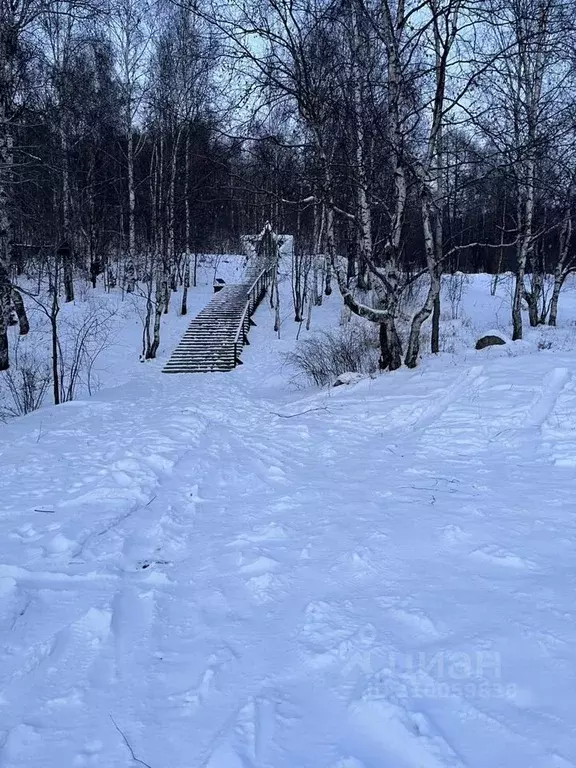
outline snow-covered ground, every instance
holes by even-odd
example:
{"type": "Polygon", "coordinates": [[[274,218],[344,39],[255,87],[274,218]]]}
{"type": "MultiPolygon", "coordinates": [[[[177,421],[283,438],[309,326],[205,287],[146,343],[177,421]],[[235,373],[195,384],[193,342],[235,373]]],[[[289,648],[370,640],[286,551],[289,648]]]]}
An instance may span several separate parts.
{"type": "MultiPolygon", "coordinates": [[[[94,291],[88,282],[78,282],[76,286],[76,301],[69,304],[62,303],[58,316],[58,333],[61,344],[61,355],[64,361],[64,380],[68,383],[78,348],[78,339],[85,339],[86,356],[92,362],[89,373],[86,359],[80,363],[74,400],[147,374],[142,369],[140,358],[142,347],[143,320],[145,316],[145,293],[139,288],[134,295],[124,294],[119,290],[106,293],[100,284],[94,291]]],[[[212,296],[214,278],[219,277],[233,283],[242,274],[245,258],[237,255],[200,255],[197,287],[190,289],[188,295],[188,316],[180,316],[181,292],[173,293],[169,316],[163,320],[158,362],[149,364],[154,369],[164,363],[180,339],[190,321],[206,304],[212,296]]],[[[33,360],[50,373],[51,357],[51,332],[49,316],[50,300],[38,288],[34,281],[27,281],[26,288],[31,295],[26,301],[31,330],[29,336],[19,337],[17,325],[10,329],[11,358],[33,360]]],[[[0,375],[0,421],[4,406],[12,404],[0,375]]],[[[50,390],[44,402],[51,402],[50,390]]]]}
{"type": "MultiPolygon", "coordinates": [[[[159,362],[128,362],[126,329],[101,359],[112,378],[96,396],[0,424],[0,767],[5,768],[116,768],[141,765],[160,768],[562,768],[576,765],[576,375],[576,295],[570,287],[561,305],[561,327],[527,334],[527,341],[475,352],[472,344],[483,331],[508,326],[507,288],[491,298],[485,277],[477,277],[467,286],[444,353],[418,367],[330,390],[294,390],[282,355],[296,343],[286,296],[281,340],[275,338],[268,304],[260,306],[243,365],[228,374],[166,376],[159,370],[187,321],[169,317],[159,362]]],[[[315,328],[337,325],[341,305],[334,294],[314,316],[315,328]]],[[[193,310],[209,299],[208,286],[190,300],[193,310]]]]}

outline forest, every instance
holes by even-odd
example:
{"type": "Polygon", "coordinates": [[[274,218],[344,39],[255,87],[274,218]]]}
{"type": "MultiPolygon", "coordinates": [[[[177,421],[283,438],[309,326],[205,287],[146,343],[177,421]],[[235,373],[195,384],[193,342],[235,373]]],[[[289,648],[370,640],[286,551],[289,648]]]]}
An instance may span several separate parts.
{"type": "Polygon", "coordinates": [[[431,322],[430,352],[440,350],[441,276],[463,272],[514,276],[510,318],[513,340],[522,339],[524,307],[531,326],[556,323],[562,286],[576,265],[573,232],[576,162],[574,2],[563,0],[233,0],[223,3],[199,0],[0,0],[0,371],[10,368],[9,325],[19,323],[21,335],[30,332],[26,307],[39,302],[55,328],[61,305],[74,301],[77,280],[146,297],[147,332],[143,358],[156,357],[163,314],[172,300],[187,312],[187,291],[195,285],[199,254],[239,252],[244,234],[259,232],[266,223],[294,237],[293,285],[294,317],[298,322],[326,295],[337,290],[349,311],[378,326],[381,370],[416,366],[422,351],[422,327],[431,322]]]}

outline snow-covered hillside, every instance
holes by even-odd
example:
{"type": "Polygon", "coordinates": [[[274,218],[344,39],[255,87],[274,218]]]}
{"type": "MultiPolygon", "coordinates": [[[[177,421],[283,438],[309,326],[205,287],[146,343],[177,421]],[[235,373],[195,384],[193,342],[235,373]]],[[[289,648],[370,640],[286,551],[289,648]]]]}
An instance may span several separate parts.
{"type": "MultiPolygon", "coordinates": [[[[418,367],[328,390],[296,390],[282,356],[296,344],[286,288],[280,341],[274,336],[269,305],[260,306],[242,365],[230,374],[166,376],[159,369],[187,322],[175,314],[167,320],[161,359],[141,365],[129,339],[140,332],[133,316],[100,360],[105,387],[92,398],[42,410],[0,426],[0,767],[5,768],[380,768],[567,768],[576,764],[576,610],[573,605],[576,582],[576,301],[568,288],[561,327],[527,334],[527,341],[476,352],[472,347],[479,333],[508,324],[507,286],[491,298],[484,276],[466,286],[444,353],[418,367]]],[[[334,295],[314,314],[315,329],[339,324],[341,301],[334,295]]],[[[210,298],[208,285],[190,299],[193,312],[210,298]]]]}

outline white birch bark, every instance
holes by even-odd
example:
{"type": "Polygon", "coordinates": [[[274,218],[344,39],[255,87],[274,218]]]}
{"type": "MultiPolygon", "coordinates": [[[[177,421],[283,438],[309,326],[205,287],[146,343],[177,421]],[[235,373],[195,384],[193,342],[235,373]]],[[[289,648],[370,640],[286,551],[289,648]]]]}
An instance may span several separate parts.
{"type": "Polygon", "coordinates": [[[550,301],[549,316],[549,325],[556,326],[557,321],[559,298],[564,282],[570,271],[572,261],[569,257],[573,227],[572,223],[571,202],[572,190],[570,189],[568,195],[568,200],[560,233],[559,242],[559,250],[558,259],[554,273],[554,282],[552,296],[550,301]]]}

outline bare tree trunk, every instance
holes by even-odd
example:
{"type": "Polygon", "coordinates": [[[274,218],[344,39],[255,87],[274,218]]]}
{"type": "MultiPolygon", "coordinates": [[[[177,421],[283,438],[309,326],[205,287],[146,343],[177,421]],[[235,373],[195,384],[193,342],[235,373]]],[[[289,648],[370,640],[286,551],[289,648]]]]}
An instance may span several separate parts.
{"type": "Polygon", "coordinates": [[[553,291],[550,304],[549,320],[548,325],[555,327],[557,324],[558,307],[560,294],[566,277],[566,274],[555,272],[553,291]]]}
{"type": "Polygon", "coordinates": [[[185,257],[185,266],[183,280],[183,286],[181,308],[181,315],[187,315],[187,302],[188,290],[190,286],[190,256],[187,249],[185,257]]]}
{"type": "Polygon", "coordinates": [[[323,271],[322,266],[326,264],[326,259],[325,255],[320,256],[325,253],[324,241],[325,237],[325,208],[324,204],[314,203],[314,210],[314,283],[313,287],[314,297],[314,302],[316,306],[321,306],[323,299],[323,271]],[[322,259],[322,264],[319,263],[322,259]]]}
{"type": "Polygon", "coordinates": [[[351,5],[352,51],[352,73],[353,120],[354,126],[356,206],[357,212],[358,262],[357,284],[359,289],[366,291],[370,289],[370,283],[368,267],[368,260],[372,259],[372,229],[371,212],[367,195],[366,153],[364,123],[364,110],[361,78],[358,58],[361,54],[360,47],[360,39],[355,1],[351,5]]]}
{"type": "Polygon", "coordinates": [[[525,295],[525,283],[524,285],[530,239],[525,234],[518,250],[514,292],[512,302],[512,308],[513,340],[521,340],[523,336],[522,309],[522,300],[525,295]]]}
{"type": "Polygon", "coordinates": [[[197,282],[198,260],[198,254],[195,249],[194,255],[193,268],[193,272],[192,283],[193,287],[197,287],[197,282]]]}
{"type": "MultiPolygon", "coordinates": [[[[0,371],[8,370],[9,366],[8,324],[10,309],[10,300],[11,288],[9,278],[1,260],[0,262],[0,371]]],[[[0,230],[0,240],[3,234],[0,230]]]]}
{"type": "Polygon", "coordinates": [[[502,218],[502,224],[500,236],[500,247],[498,253],[498,262],[495,274],[491,282],[491,295],[495,297],[499,280],[501,274],[503,257],[504,237],[506,218],[506,198],[504,198],[504,204],[502,218]]]}
{"type": "Polygon", "coordinates": [[[559,256],[554,273],[554,284],[549,311],[549,326],[556,326],[557,322],[558,306],[560,294],[565,280],[568,275],[571,261],[568,258],[572,237],[572,223],[571,208],[572,186],[571,184],[568,194],[568,199],[563,224],[560,233],[560,241],[559,256]]]}
{"type": "Polygon", "coordinates": [[[525,277],[527,264],[533,247],[533,232],[535,201],[536,168],[539,138],[538,134],[542,108],[542,87],[546,70],[550,65],[549,54],[550,48],[549,27],[552,4],[547,2],[539,2],[535,8],[529,10],[520,3],[513,7],[513,18],[517,64],[511,83],[511,96],[514,118],[514,150],[517,158],[515,166],[517,185],[517,218],[519,233],[517,252],[516,276],[512,307],[513,340],[522,340],[522,300],[525,294],[525,277]]]}
{"type": "Polygon", "coordinates": [[[440,289],[440,282],[437,276],[431,276],[429,290],[424,304],[420,310],[415,314],[412,320],[407,348],[405,359],[406,367],[413,368],[417,365],[420,346],[420,337],[422,325],[430,316],[433,310],[434,304],[440,289]]]}
{"type": "Polygon", "coordinates": [[[74,302],[73,262],[73,252],[71,234],[71,228],[70,205],[71,200],[68,139],[63,121],[65,119],[61,116],[59,125],[62,160],[62,222],[64,239],[66,247],[63,250],[62,271],[63,269],[63,284],[66,303],[74,302]]]}
{"type": "Polygon", "coordinates": [[[130,102],[127,107],[127,164],[128,186],[128,257],[124,274],[125,288],[127,293],[134,293],[136,282],[136,271],[135,267],[136,253],[135,230],[135,196],[134,173],[134,142],[132,120],[132,106],[130,102]]]}
{"type": "MultiPolygon", "coordinates": [[[[183,284],[183,291],[181,309],[181,315],[187,314],[187,295],[190,284],[190,259],[191,253],[190,234],[191,230],[190,223],[190,211],[189,188],[190,182],[189,178],[190,170],[190,160],[189,156],[190,148],[190,126],[186,125],[185,152],[184,204],[185,252],[185,264],[183,284]]],[[[194,272],[194,287],[196,284],[196,266],[194,272]]]]}
{"type": "Polygon", "coordinates": [[[12,287],[12,302],[18,318],[19,326],[19,332],[21,336],[28,334],[30,327],[21,293],[16,288],[12,287]]]}
{"type": "Polygon", "coordinates": [[[4,49],[9,42],[4,40],[2,29],[0,32],[0,40],[3,44],[0,50],[0,371],[7,370],[9,366],[8,332],[8,323],[10,312],[11,289],[9,272],[10,266],[11,232],[9,209],[9,198],[13,164],[12,137],[9,130],[9,113],[8,106],[9,98],[8,87],[9,66],[7,54],[4,49]]]}
{"type": "Polygon", "coordinates": [[[522,326],[521,304],[524,291],[524,276],[525,268],[519,260],[517,267],[514,293],[512,300],[512,308],[513,340],[521,340],[523,335],[522,326]]]}
{"type": "Polygon", "coordinates": [[[321,283],[319,286],[319,280],[321,271],[319,268],[319,256],[317,252],[312,255],[313,263],[312,268],[313,272],[312,277],[312,285],[311,300],[315,306],[320,306],[322,303],[322,296],[321,283]]]}
{"type": "Polygon", "coordinates": [[[379,325],[380,356],[379,365],[380,370],[387,370],[394,371],[401,367],[402,363],[402,343],[396,328],[393,318],[387,319],[379,325]]]}
{"type": "Polygon", "coordinates": [[[54,404],[57,405],[61,403],[60,381],[59,368],[59,350],[58,329],[57,320],[59,312],[58,292],[57,287],[58,282],[57,275],[58,267],[56,267],[56,271],[52,293],[52,302],[50,314],[51,335],[52,365],[53,389],[53,394],[54,404]]]}
{"type": "Polygon", "coordinates": [[[155,308],[152,341],[147,351],[146,359],[155,359],[160,343],[160,337],[161,321],[167,288],[167,281],[165,276],[159,270],[156,283],[155,300],[155,308]]]}
{"type": "Polygon", "coordinates": [[[171,293],[170,286],[169,275],[165,273],[164,284],[164,291],[163,314],[168,314],[169,309],[169,305],[171,293]]]}
{"type": "Polygon", "coordinates": [[[274,285],[276,297],[275,300],[275,313],[274,330],[280,339],[281,320],[279,291],[278,284],[278,275],[277,270],[274,275],[274,285]]]}
{"type": "Polygon", "coordinates": [[[330,296],[332,292],[332,262],[328,257],[325,264],[325,274],[324,293],[326,296],[330,296]]]}
{"type": "MultiPolygon", "coordinates": [[[[308,303],[306,320],[306,324],[305,326],[307,331],[309,331],[311,326],[312,315],[313,307],[315,303],[312,293],[308,298],[308,303]]],[[[315,280],[315,275],[314,278],[315,280]]]]}
{"type": "Polygon", "coordinates": [[[422,326],[432,313],[440,292],[440,280],[436,263],[434,236],[432,226],[432,214],[429,201],[424,201],[422,206],[425,248],[430,282],[427,297],[422,307],[413,317],[410,330],[405,360],[406,367],[412,368],[417,365],[420,346],[420,338],[422,326]]]}
{"type": "MultiPolygon", "coordinates": [[[[148,359],[148,352],[151,346],[151,335],[150,331],[154,306],[152,298],[153,286],[152,277],[147,284],[146,291],[146,314],[143,322],[142,337],[142,346],[141,361],[148,359]]],[[[152,274],[153,269],[153,259],[150,268],[152,274]]]]}
{"type": "Polygon", "coordinates": [[[532,233],[534,209],[534,187],[535,165],[533,158],[529,158],[526,164],[526,171],[524,180],[519,184],[518,195],[518,220],[522,225],[521,237],[518,245],[514,293],[512,301],[512,308],[513,340],[521,340],[523,335],[522,310],[522,301],[525,296],[525,278],[527,262],[532,246],[532,233]]]}
{"type": "MultiPolygon", "coordinates": [[[[180,126],[177,131],[172,150],[172,154],[170,160],[170,171],[167,210],[168,227],[166,248],[167,252],[167,271],[170,275],[170,287],[172,291],[176,291],[176,275],[177,261],[175,251],[175,195],[177,168],[178,149],[182,132],[182,126],[180,126]]],[[[166,300],[164,313],[167,314],[169,309],[170,291],[167,282],[166,300]]]]}
{"type": "Polygon", "coordinates": [[[440,290],[434,300],[432,318],[431,348],[433,354],[439,353],[440,349],[440,317],[441,313],[440,290]]]}
{"type": "Polygon", "coordinates": [[[291,264],[292,270],[292,291],[294,311],[294,318],[295,322],[303,323],[304,318],[304,313],[309,290],[310,254],[305,252],[302,246],[301,217],[301,210],[298,206],[296,227],[291,264]]]}
{"type": "Polygon", "coordinates": [[[441,276],[444,248],[444,204],[446,197],[445,177],[443,171],[443,125],[441,120],[436,134],[435,151],[436,156],[435,162],[437,182],[436,197],[436,209],[432,221],[434,225],[433,234],[433,263],[429,264],[429,272],[437,278],[438,282],[436,293],[433,300],[431,331],[431,354],[438,354],[440,350],[441,287],[441,276]]]}
{"type": "MultiPolygon", "coordinates": [[[[524,293],[524,297],[528,305],[529,321],[531,327],[537,327],[540,323],[540,300],[542,295],[543,285],[543,275],[540,273],[533,272],[531,280],[531,290],[524,293]]],[[[533,268],[538,269],[535,265],[533,268]]]]}

